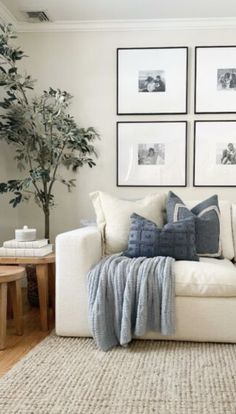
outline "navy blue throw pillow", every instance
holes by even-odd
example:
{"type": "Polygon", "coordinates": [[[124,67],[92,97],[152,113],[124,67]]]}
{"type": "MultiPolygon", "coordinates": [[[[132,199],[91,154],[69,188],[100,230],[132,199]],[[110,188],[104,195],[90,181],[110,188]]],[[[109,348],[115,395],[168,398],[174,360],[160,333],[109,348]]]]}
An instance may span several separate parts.
{"type": "Polygon", "coordinates": [[[167,224],[162,228],[159,228],[155,223],[135,213],[131,214],[131,224],[128,242],[128,249],[122,254],[128,257],[146,257],[167,256],[175,258],[177,260],[183,260],[198,261],[199,259],[196,253],[195,240],[195,222],[193,217],[173,223],[167,224]]]}
{"type": "Polygon", "coordinates": [[[196,248],[198,255],[212,257],[221,257],[220,232],[220,211],[218,201],[218,196],[214,195],[200,203],[190,210],[177,195],[170,191],[167,198],[167,204],[166,208],[167,212],[167,219],[168,223],[172,223],[182,219],[191,218],[191,217],[195,219],[196,241],[196,248]]]}

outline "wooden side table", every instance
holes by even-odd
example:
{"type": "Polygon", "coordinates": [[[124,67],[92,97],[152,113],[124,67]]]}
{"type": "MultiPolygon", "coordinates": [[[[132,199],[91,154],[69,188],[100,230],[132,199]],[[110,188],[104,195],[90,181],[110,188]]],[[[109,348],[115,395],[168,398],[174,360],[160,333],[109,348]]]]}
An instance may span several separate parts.
{"type": "Polygon", "coordinates": [[[41,327],[42,331],[47,331],[49,328],[48,316],[49,296],[50,293],[51,302],[54,310],[55,308],[55,255],[56,254],[52,253],[48,255],[41,257],[0,257],[0,265],[36,265],[36,271],[38,287],[39,297],[40,313],[41,327]]]}
{"type": "Polygon", "coordinates": [[[23,335],[23,317],[22,304],[21,285],[21,281],[25,276],[25,270],[23,267],[15,266],[0,266],[0,350],[5,348],[6,335],[7,319],[7,290],[9,286],[13,309],[14,319],[16,331],[17,335],[23,335]]]}

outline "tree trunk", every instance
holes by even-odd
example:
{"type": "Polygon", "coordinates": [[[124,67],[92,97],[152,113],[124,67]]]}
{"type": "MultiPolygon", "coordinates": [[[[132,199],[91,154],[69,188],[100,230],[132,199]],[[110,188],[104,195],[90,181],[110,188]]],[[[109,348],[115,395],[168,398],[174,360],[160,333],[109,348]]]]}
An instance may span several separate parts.
{"type": "Polygon", "coordinates": [[[50,241],[50,210],[46,208],[47,209],[44,209],[45,226],[44,229],[44,237],[50,241]]]}

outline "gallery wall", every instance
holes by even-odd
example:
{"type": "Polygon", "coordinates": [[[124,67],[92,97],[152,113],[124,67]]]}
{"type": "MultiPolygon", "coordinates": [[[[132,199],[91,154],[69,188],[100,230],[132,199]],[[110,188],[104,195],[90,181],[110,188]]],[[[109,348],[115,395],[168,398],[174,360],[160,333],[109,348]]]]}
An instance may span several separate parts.
{"type": "MultiPolygon", "coordinates": [[[[52,214],[52,235],[78,227],[82,218],[92,219],[94,215],[88,193],[92,191],[101,190],[119,197],[128,198],[139,198],[151,192],[170,190],[166,188],[116,188],[116,121],[129,120],[188,120],[188,167],[187,176],[188,186],[184,188],[176,188],[175,191],[184,199],[201,199],[217,192],[220,197],[236,203],[236,188],[193,188],[192,184],[193,176],[193,121],[199,119],[236,119],[236,115],[194,115],[193,105],[194,75],[194,45],[234,45],[236,36],[236,30],[195,29],[175,30],[103,32],[21,33],[18,40],[29,57],[24,61],[24,67],[34,78],[38,79],[37,90],[41,91],[50,86],[67,90],[74,96],[71,111],[80,125],[85,127],[94,126],[99,132],[102,140],[96,144],[99,155],[96,168],[83,167],[77,175],[77,186],[72,194],[68,194],[65,188],[58,185],[55,190],[57,204],[52,214]],[[157,46],[189,46],[189,111],[187,115],[171,116],[116,116],[116,47],[153,47],[157,46]]],[[[0,215],[7,217],[0,232],[0,239],[10,236],[10,229],[24,224],[37,227],[40,235],[43,227],[43,220],[41,212],[33,203],[26,204],[13,211],[7,207],[7,201],[0,198],[0,215]]],[[[1,179],[6,179],[14,174],[14,164],[11,160],[11,149],[1,144],[0,159],[0,169],[1,179]]]]}

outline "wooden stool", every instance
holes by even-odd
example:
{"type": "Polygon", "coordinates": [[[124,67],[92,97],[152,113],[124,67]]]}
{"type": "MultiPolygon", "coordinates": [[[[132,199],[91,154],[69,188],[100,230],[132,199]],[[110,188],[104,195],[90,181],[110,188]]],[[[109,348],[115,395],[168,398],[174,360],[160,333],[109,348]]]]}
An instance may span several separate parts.
{"type": "Polygon", "coordinates": [[[38,287],[40,311],[41,327],[43,331],[49,331],[48,312],[48,308],[49,296],[50,294],[53,309],[55,310],[55,255],[56,254],[52,253],[48,255],[41,257],[0,257],[0,265],[26,265],[28,264],[36,266],[36,271],[38,287]]]}
{"type": "Polygon", "coordinates": [[[7,314],[7,290],[9,285],[10,292],[13,309],[14,319],[16,331],[17,335],[23,335],[23,317],[22,304],[21,285],[21,281],[25,276],[25,270],[23,267],[15,266],[0,266],[0,350],[5,349],[6,336],[7,314]]]}

